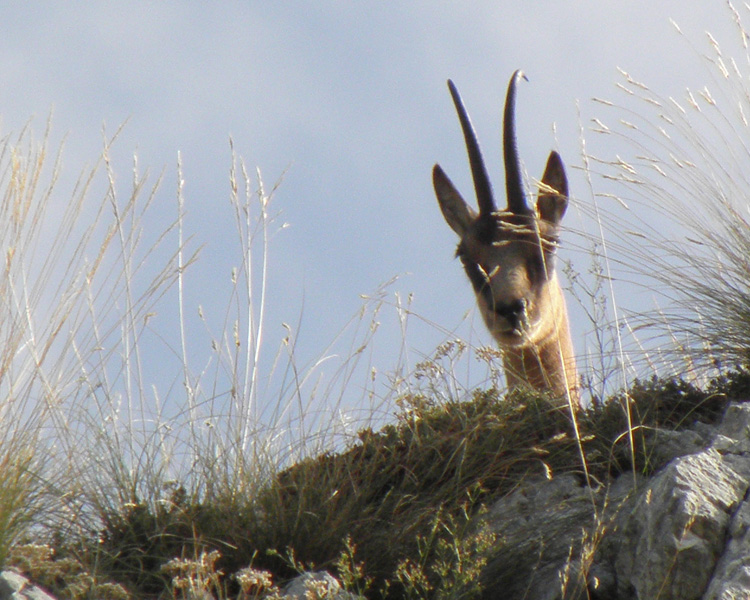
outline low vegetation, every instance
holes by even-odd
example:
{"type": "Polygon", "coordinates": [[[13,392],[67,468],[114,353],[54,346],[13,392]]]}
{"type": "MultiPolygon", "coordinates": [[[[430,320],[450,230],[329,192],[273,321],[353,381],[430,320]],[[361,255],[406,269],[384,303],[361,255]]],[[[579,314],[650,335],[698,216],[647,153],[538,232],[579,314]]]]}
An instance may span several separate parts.
{"type": "Polygon", "coordinates": [[[189,493],[178,483],[164,488],[158,498],[131,497],[118,511],[100,514],[101,527],[87,536],[58,538],[51,546],[17,545],[9,561],[66,598],[184,596],[199,588],[225,599],[272,592],[277,584],[305,570],[326,569],[336,574],[351,590],[372,597],[470,597],[487,549],[502,541],[474,520],[491,502],[513,490],[523,480],[574,472],[601,485],[624,472],[647,474],[661,466],[651,458],[657,432],[717,420],[730,398],[748,398],[750,373],[741,369],[713,381],[704,391],[680,380],[651,380],[635,384],[628,392],[604,402],[598,400],[578,418],[579,438],[574,435],[569,414],[543,395],[516,393],[502,399],[496,389],[476,391],[471,399],[438,404],[425,397],[404,397],[395,422],[376,432],[364,429],[352,447],[308,458],[282,471],[253,495],[240,498],[228,492],[207,499],[189,493]],[[629,405],[637,423],[630,429],[622,405],[629,405]],[[580,462],[581,447],[587,462],[580,462]]]}

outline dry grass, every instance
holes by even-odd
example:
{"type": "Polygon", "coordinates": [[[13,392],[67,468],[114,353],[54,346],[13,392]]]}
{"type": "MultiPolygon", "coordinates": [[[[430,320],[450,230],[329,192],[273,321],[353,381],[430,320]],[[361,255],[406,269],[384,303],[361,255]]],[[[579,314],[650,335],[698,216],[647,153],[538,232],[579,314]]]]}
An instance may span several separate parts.
{"type": "Polygon", "coordinates": [[[654,334],[664,348],[672,343],[675,371],[694,375],[720,365],[747,364],[750,345],[750,215],[747,210],[750,186],[747,166],[750,161],[749,135],[750,94],[747,32],[741,21],[750,15],[746,6],[739,11],[728,3],[728,13],[737,25],[737,39],[725,41],[731,52],[726,53],[710,32],[699,49],[686,39],[685,43],[704,67],[707,84],[698,90],[687,89],[680,97],[665,97],[622,70],[617,101],[597,99],[604,116],[594,120],[594,132],[617,140],[618,156],[614,160],[587,156],[590,165],[600,170],[601,184],[600,202],[619,201],[621,211],[609,233],[622,258],[621,276],[659,295],[659,314],[642,314],[634,322],[645,339],[654,334]],[[651,326],[651,333],[643,330],[644,325],[651,326]]]}
{"type": "MultiPolygon", "coordinates": [[[[385,303],[385,288],[378,291],[333,343],[350,346],[333,375],[323,381],[317,374],[331,347],[309,365],[297,365],[293,328],[276,349],[263,344],[270,237],[283,226],[270,211],[274,189],[266,190],[259,172],[251,175],[233,151],[229,194],[235,217],[238,261],[223,297],[227,301],[189,311],[185,299],[191,267],[197,256],[186,233],[182,172],[178,162],[178,186],[172,221],[153,217],[161,179],[150,185],[135,163],[129,192],[121,193],[112,155],[112,139],[106,139],[100,160],[80,177],[66,206],[59,206],[58,161],[48,170],[47,145],[49,130],[39,143],[27,129],[15,140],[6,139],[0,150],[0,183],[6,191],[0,214],[6,267],[0,278],[2,305],[0,385],[4,392],[0,454],[0,555],[2,561],[19,539],[50,543],[57,548],[54,571],[64,561],[84,562],[90,570],[127,581],[137,589],[157,592],[170,584],[162,568],[164,556],[197,559],[205,541],[196,537],[202,517],[208,539],[236,535],[235,509],[243,509],[283,466],[341,443],[351,432],[347,421],[331,419],[350,394],[351,381],[377,328],[376,316],[385,303]],[[190,341],[197,326],[211,350],[209,357],[191,362],[190,341]],[[159,315],[165,312],[176,316],[177,329],[164,330],[159,315]],[[160,364],[159,381],[151,381],[153,360],[160,364]],[[323,394],[324,410],[312,410],[323,394]]],[[[381,418],[372,384],[360,391],[370,408],[358,426],[381,418]]],[[[66,595],[78,597],[79,583],[72,583],[66,595]]],[[[212,289],[213,300],[223,296],[212,289]]]]}
{"type": "MultiPolygon", "coordinates": [[[[274,581],[282,581],[301,571],[319,567],[335,571],[352,589],[367,590],[368,597],[462,597],[470,583],[476,595],[477,574],[488,548],[501,541],[488,531],[477,529],[472,518],[485,505],[509,493],[528,477],[554,477],[573,472],[583,476],[578,440],[574,437],[569,417],[552,399],[519,393],[502,400],[496,390],[486,390],[463,402],[434,403],[425,397],[405,397],[397,422],[377,432],[361,431],[359,442],[343,451],[308,458],[283,471],[253,495],[238,499],[228,491],[223,498],[195,499],[178,486],[162,496],[154,509],[145,501],[106,515],[95,544],[61,548],[62,553],[71,552],[138,595],[159,595],[179,578],[179,589],[203,586],[225,598],[239,593],[237,577],[247,570],[272,574],[274,581]]],[[[728,400],[724,390],[746,396],[750,378],[744,371],[703,391],[680,381],[653,381],[635,385],[620,397],[596,405],[580,417],[579,423],[589,476],[601,485],[623,472],[637,471],[645,476],[662,466],[663,459],[657,450],[659,432],[717,420],[728,400]],[[632,431],[622,407],[629,404],[635,424],[632,431]],[[632,449],[628,440],[629,430],[635,443],[632,449]]]]}

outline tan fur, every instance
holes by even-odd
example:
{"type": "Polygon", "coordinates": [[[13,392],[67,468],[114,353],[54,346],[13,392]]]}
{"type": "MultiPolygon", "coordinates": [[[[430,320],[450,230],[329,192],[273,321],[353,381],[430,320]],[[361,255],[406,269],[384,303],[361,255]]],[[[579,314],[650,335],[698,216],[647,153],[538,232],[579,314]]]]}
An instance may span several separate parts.
{"type": "Polygon", "coordinates": [[[565,302],[559,283],[555,282],[547,286],[551,296],[550,301],[543,313],[536,336],[531,336],[520,345],[508,344],[496,337],[503,351],[504,366],[509,387],[514,388],[526,385],[538,390],[550,390],[556,397],[565,397],[568,390],[575,405],[580,402],[577,379],[576,362],[569,327],[565,302]]]}
{"type": "MultiPolygon", "coordinates": [[[[482,161],[471,126],[455,87],[449,83],[464,129],[480,205],[479,214],[468,205],[439,166],[435,165],[433,180],[437,197],[445,219],[460,239],[457,252],[472,283],[484,321],[503,352],[507,383],[510,388],[526,386],[562,397],[569,397],[575,407],[580,403],[576,366],[565,301],[553,264],[560,222],[567,207],[567,180],[563,164],[556,152],[551,153],[543,176],[535,207],[529,207],[521,185],[507,185],[514,198],[508,200],[509,210],[496,210],[482,161]]],[[[508,162],[516,160],[514,131],[512,122],[515,82],[517,75],[510,82],[506,106],[506,171],[508,179],[518,174],[508,162]]]]}

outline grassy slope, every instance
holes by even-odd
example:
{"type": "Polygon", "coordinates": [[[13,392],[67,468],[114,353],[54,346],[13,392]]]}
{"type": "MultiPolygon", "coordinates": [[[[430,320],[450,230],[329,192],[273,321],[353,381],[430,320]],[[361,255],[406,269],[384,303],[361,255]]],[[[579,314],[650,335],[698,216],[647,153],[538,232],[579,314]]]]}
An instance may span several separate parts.
{"type": "MultiPolygon", "coordinates": [[[[250,565],[271,572],[277,581],[294,575],[297,569],[316,567],[332,569],[353,588],[368,588],[369,597],[380,597],[389,583],[391,597],[403,597],[409,590],[417,597],[448,597],[470,579],[466,565],[481,567],[481,550],[499,540],[479,542],[467,519],[488,503],[514,489],[524,478],[586,472],[600,483],[626,470],[647,474],[660,466],[651,460],[652,435],[660,428],[674,429],[716,420],[730,397],[746,397],[750,387],[750,374],[741,370],[700,390],[676,379],[636,384],[628,393],[596,405],[578,418],[586,469],[580,460],[579,442],[572,433],[569,413],[542,397],[520,394],[503,400],[495,390],[477,391],[469,401],[435,404],[425,397],[407,398],[397,422],[377,432],[361,431],[359,442],[344,451],[311,457],[285,470],[251,497],[195,498],[176,486],[160,504],[134,497],[126,509],[104,516],[104,529],[73,547],[65,541],[56,551],[69,560],[73,555],[101,580],[118,582],[139,597],[159,595],[168,591],[176,571],[162,569],[173,558],[194,558],[177,574],[197,585],[195,577],[221,596],[232,597],[238,592],[237,578],[227,577],[250,565]],[[632,448],[623,406],[627,399],[635,419],[632,448]],[[465,553],[445,552],[463,540],[465,553]],[[214,549],[220,553],[206,569],[207,554],[214,549]]],[[[45,571],[56,572],[55,564],[38,560],[32,572],[46,582],[45,571]]]]}

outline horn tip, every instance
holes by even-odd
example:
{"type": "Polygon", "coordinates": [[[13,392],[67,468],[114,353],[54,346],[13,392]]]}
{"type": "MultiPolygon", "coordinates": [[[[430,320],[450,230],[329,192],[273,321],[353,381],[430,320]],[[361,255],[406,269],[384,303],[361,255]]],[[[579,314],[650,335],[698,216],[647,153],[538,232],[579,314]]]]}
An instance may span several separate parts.
{"type": "Polygon", "coordinates": [[[461,97],[457,87],[451,79],[448,80],[448,85],[451,96],[455,105],[456,105],[457,109],[459,105],[462,105],[461,97]]]}

